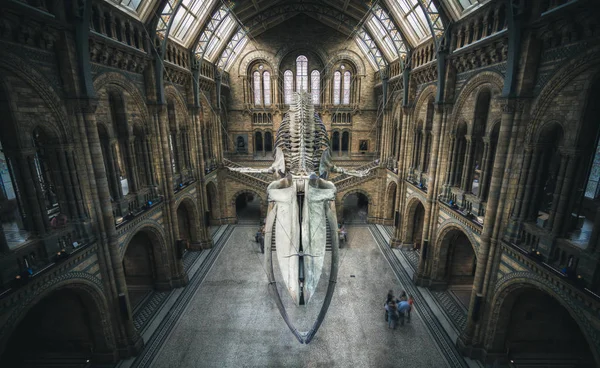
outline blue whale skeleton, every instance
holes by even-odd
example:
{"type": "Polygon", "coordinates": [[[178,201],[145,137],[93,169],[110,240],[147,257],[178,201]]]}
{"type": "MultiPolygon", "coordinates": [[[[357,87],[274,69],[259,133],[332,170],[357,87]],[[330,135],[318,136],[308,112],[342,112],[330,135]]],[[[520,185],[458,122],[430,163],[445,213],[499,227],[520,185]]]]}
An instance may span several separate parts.
{"type": "Polygon", "coordinates": [[[360,171],[343,169],[334,164],[325,126],[315,111],[309,94],[305,92],[297,92],[294,96],[289,112],[285,115],[276,135],[274,163],[267,169],[237,168],[228,169],[245,173],[269,173],[278,175],[279,179],[272,182],[267,187],[269,207],[265,225],[266,262],[270,290],[283,318],[300,343],[310,343],[325,317],[334,292],[338,272],[339,244],[335,206],[336,186],[327,180],[329,173],[333,172],[356,176],[366,176],[369,170],[360,171]],[[297,306],[307,304],[315,292],[322,272],[325,255],[327,231],[326,221],[331,231],[332,249],[329,281],[325,297],[316,321],[308,332],[299,332],[290,319],[278,291],[274,274],[272,252],[273,234],[275,234],[276,255],[283,281],[288,292],[297,306]]]}

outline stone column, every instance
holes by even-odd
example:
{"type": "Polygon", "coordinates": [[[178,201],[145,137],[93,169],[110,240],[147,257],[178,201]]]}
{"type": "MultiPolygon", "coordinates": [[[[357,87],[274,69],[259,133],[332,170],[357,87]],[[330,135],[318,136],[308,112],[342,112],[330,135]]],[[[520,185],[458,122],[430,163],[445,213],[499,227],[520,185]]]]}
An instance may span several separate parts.
{"type": "Polygon", "coordinates": [[[18,164],[23,181],[23,188],[26,194],[29,209],[28,213],[32,216],[33,224],[36,232],[42,237],[45,235],[48,225],[47,215],[44,213],[46,210],[43,198],[41,198],[42,191],[35,175],[35,165],[33,161],[34,153],[32,152],[22,152],[17,155],[18,164]]]}
{"type": "MultiPolygon", "coordinates": [[[[76,205],[76,201],[74,196],[75,190],[74,186],[71,180],[71,171],[67,162],[66,157],[67,151],[57,150],[56,152],[58,160],[58,165],[62,179],[64,192],[67,199],[67,202],[71,218],[78,218],[80,215],[76,205]]],[[[61,208],[61,212],[63,211],[61,208]]]]}
{"type": "Polygon", "coordinates": [[[552,232],[556,236],[561,236],[565,233],[570,215],[568,212],[568,204],[570,199],[573,198],[573,179],[574,179],[579,157],[579,152],[567,152],[568,162],[566,166],[563,184],[560,193],[560,195],[557,199],[557,205],[552,232]]]}
{"type": "Polygon", "coordinates": [[[532,194],[538,167],[538,163],[540,158],[541,152],[541,147],[536,145],[532,154],[531,165],[530,163],[529,169],[526,174],[527,179],[526,184],[524,188],[524,194],[521,209],[518,220],[521,222],[527,220],[531,205],[531,198],[532,194]]]}
{"type": "MultiPolygon", "coordinates": [[[[111,273],[114,277],[117,295],[126,299],[127,310],[123,313],[115,313],[115,317],[120,322],[119,325],[124,327],[125,340],[129,354],[133,355],[142,350],[144,342],[133,324],[132,312],[129,300],[129,296],[122,263],[120,249],[118,242],[118,236],[114,225],[115,221],[113,215],[106,171],[103,158],[94,107],[84,111],[83,115],[86,133],[85,135],[89,143],[89,149],[98,199],[97,205],[99,206],[101,217],[100,223],[104,225],[101,229],[101,237],[105,239],[110,259],[111,273]]],[[[117,303],[115,310],[120,310],[117,303]]]]}
{"type": "Polygon", "coordinates": [[[138,192],[140,188],[139,187],[138,168],[137,163],[135,157],[135,148],[134,143],[135,137],[127,137],[127,152],[128,164],[130,168],[129,172],[130,174],[129,182],[130,192],[138,192]]]}
{"type": "Polygon", "coordinates": [[[487,189],[487,184],[489,176],[491,175],[492,167],[489,167],[492,165],[493,159],[491,151],[492,149],[489,136],[483,139],[484,143],[484,150],[482,162],[482,167],[481,171],[478,196],[480,200],[484,201],[487,197],[485,193],[487,189]]]}
{"type": "MultiPolygon", "coordinates": [[[[493,255],[497,239],[492,236],[496,227],[500,226],[504,206],[499,206],[499,199],[503,183],[504,172],[508,154],[508,150],[511,139],[511,132],[515,113],[513,101],[508,101],[503,107],[503,112],[494,163],[488,198],[486,206],[486,218],[484,224],[477,256],[477,262],[469,308],[466,327],[459,337],[459,344],[465,346],[470,344],[475,332],[476,320],[479,316],[474,314],[474,309],[477,298],[482,301],[486,275],[490,270],[493,260],[489,255],[493,255]]],[[[483,308],[482,305],[479,314],[483,308]]]]}
{"type": "Polygon", "coordinates": [[[163,214],[165,218],[166,227],[172,236],[169,242],[168,248],[171,249],[170,254],[170,263],[173,265],[172,286],[178,287],[183,286],[188,283],[188,278],[183,266],[182,260],[177,257],[176,242],[179,238],[179,234],[176,213],[176,202],[174,197],[173,182],[173,174],[170,156],[170,150],[168,140],[168,119],[166,106],[160,105],[156,105],[156,112],[158,119],[158,125],[160,145],[159,152],[162,148],[163,168],[166,182],[164,188],[165,204],[163,214]]]}
{"type": "Polygon", "coordinates": [[[471,159],[472,161],[472,151],[473,147],[472,142],[472,136],[468,135],[469,136],[465,136],[466,140],[466,148],[465,157],[463,165],[462,175],[460,184],[460,188],[465,191],[469,190],[470,186],[468,182],[471,175],[470,171],[472,166],[471,159]]]}
{"type": "Polygon", "coordinates": [[[552,202],[552,206],[549,212],[549,216],[548,221],[546,224],[546,229],[552,230],[555,216],[558,205],[558,203],[565,177],[564,177],[567,164],[569,158],[562,153],[561,152],[561,157],[559,169],[557,174],[555,190],[554,190],[552,202]]]}

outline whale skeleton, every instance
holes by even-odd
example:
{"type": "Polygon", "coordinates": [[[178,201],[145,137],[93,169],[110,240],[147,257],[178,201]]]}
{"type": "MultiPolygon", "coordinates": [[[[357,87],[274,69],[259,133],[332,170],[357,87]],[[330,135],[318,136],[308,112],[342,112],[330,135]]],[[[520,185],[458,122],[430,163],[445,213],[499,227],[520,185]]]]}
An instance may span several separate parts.
{"type": "Polygon", "coordinates": [[[310,343],[324,319],[331,302],[337,279],[339,256],[339,240],[337,234],[337,220],[335,208],[336,186],[327,180],[329,173],[334,172],[360,177],[368,175],[369,170],[360,171],[343,169],[333,163],[329,141],[324,124],[314,110],[310,95],[305,92],[294,93],[294,99],[278,130],[275,145],[275,156],[273,164],[267,169],[239,168],[229,168],[229,170],[245,173],[263,173],[278,174],[279,178],[268,185],[267,189],[269,205],[265,226],[265,253],[270,291],[284,320],[300,343],[310,343]],[[306,305],[315,293],[322,272],[325,255],[327,231],[326,221],[329,225],[332,243],[329,281],[325,297],[319,313],[311,329],[306,332],[300,332],[291,321],[278,291],[274,274],[272,248],[274,232],[277,261],[285,287],[297,306],[306,305]]]}

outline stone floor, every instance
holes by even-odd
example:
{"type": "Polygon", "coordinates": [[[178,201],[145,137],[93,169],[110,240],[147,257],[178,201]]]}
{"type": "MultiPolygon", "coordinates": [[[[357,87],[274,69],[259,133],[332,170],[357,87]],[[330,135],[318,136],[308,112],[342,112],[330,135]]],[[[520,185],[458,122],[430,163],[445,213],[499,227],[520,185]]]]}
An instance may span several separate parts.
{"type": "Polygon", "coordinates": [[[388,289],[401,290],[402,286],[379,249],[366,226],[348,227],[349,245],[341,250],[340,267],[336,290],[328,314],[311,344],[301,345],[286,326],[267,290],[267,279],[262,256],[253,240],[255,226],[237,226],[212,268],[191,298],[149,366],[157,368],[168,367],[286,367],[390,367],[395,366],[418,367],[445,367],[449,366],[417,310],[410,324],[390,331],[383,319],[383,302],[388,289]]]}

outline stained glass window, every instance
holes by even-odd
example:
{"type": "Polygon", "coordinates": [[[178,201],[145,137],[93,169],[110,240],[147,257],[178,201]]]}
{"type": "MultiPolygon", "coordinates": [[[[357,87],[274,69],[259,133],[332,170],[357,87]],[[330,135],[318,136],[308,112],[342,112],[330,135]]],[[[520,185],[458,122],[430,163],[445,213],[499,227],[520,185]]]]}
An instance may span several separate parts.
{"type": "Polygon", "coordinates": [[[287,104],[291,104],[292,100],[293,86],[293,74],[291,70],[286,70],[284,73],[284,103],[287,104]]]}
{"type": "Polygon", "coordinates": [[[334,105],[338,105],[340,104],[341,74],[338,70],[334,73],[333,86],[333,97],[334,105]]]}
{"type": "Polygon", "coordinates": [[[263,74],[263,80],[264,100],[264,104],[266,105],[270,105],[271,103],[271,93],[270,82],[271,84],[270,77],[270,72],[266,71],[263,74]]]}
{"type": "Polygon", "coordinates": [[[313,70],[311,73],[311,90],[312,100],[313,104],[318,105],[320,104],[320,72],[317,70],[313,70]]]}
{"type": "Polygon", "coordinates": [[[259,105],[262,103],[261,98],[261,82],[260,73],[256,70],[253,74],[253,87],[254,101],[255,105],[259,105]]]}
{"type": "Polygon", "coordinates": [[[348,70],[344,73],[343,88],[343,104],[350,104],[350,96],[351,78],[351,74],[348,70]]]}
{"type": "Polygon", "coordinates": [[[308,91],[308,72],[307,74],[308,66],[308,61],[306,57],[300,54],[296,60],[296,87],[297,91],[308,91]]]}

